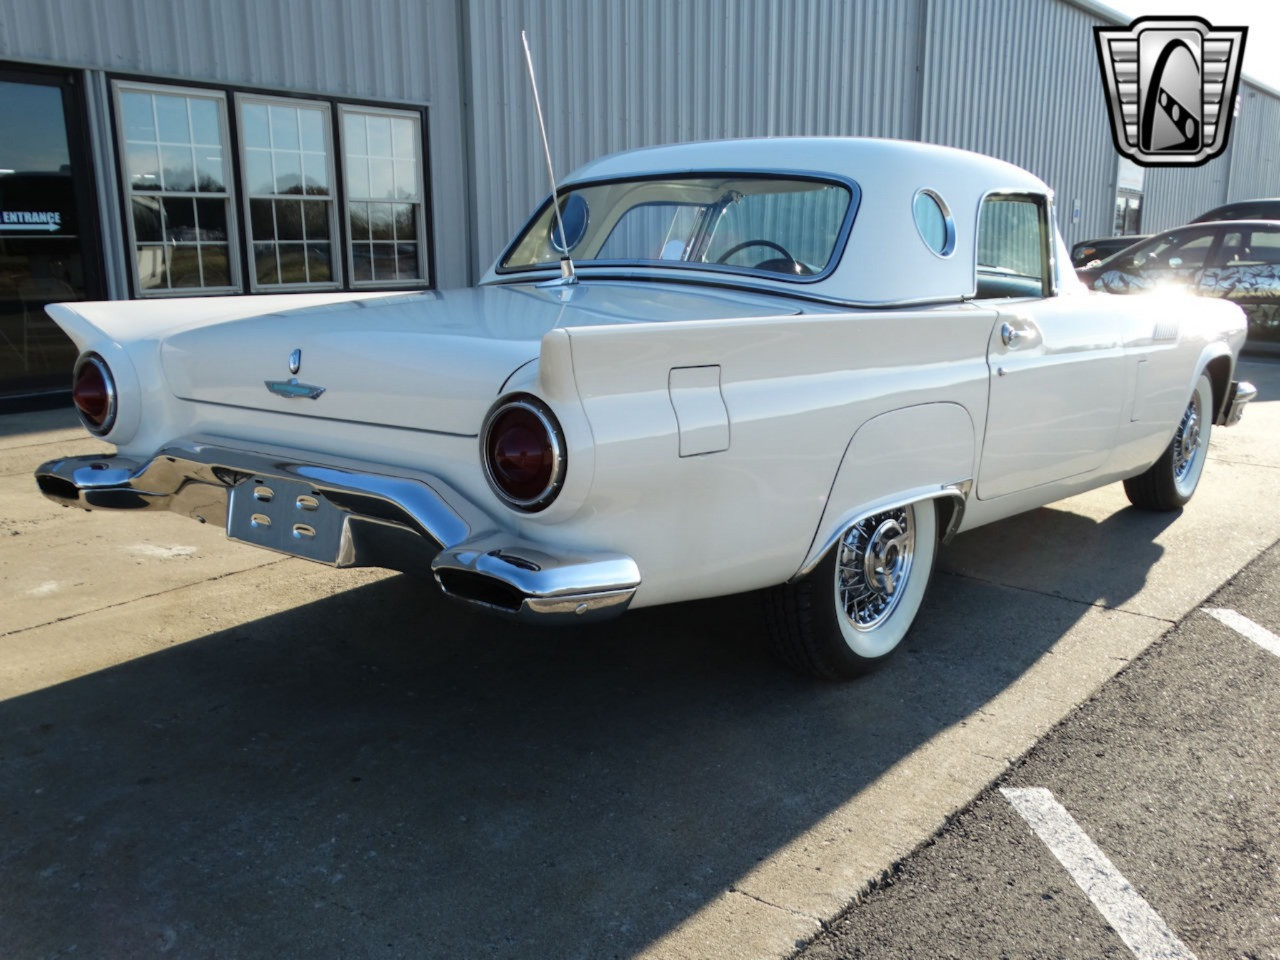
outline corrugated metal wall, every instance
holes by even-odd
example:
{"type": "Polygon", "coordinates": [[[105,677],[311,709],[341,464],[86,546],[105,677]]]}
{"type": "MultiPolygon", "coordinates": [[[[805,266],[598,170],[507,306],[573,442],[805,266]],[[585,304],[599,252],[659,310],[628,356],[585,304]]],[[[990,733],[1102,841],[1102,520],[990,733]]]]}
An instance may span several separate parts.
{"type": "MultiPolygon", "coordinates": [[[[842,0],[611,0],[468,0],[474,149],[477,265],[486,266],[547,190],[519,41],[522,26],[530,35],[559,176],[597,155],[637,146],[718,137],[799,134],[871,135],[916,138],[992,154],[1032,170],[1056,190],[1058,222],[1068,242],[1112,234],[1117,163],[1091,27],[1116,22],[1089,0],[881,0],[853,3],[842,0]]],[[[1280,99],[1246,86],[1244,111],[1233,132],[1234,155],[1195,169],[1149,170],[1146,176],[1144,229],[1173,226],[1226,199],[1230,172],[1230,197],[1279,195],[1280,99]]]]}
{"type": "Polygon", "coordinates": [[[1067,243],[1112,232],[1116,159],[1091,28],[1104,21],[1066,3],[1027,3],[1016,0],[932,0],[927,12],[921,139],[994,155],[1030,170],[1053,187],[1057,195],[1057,218],[1067,243]],[[1080,205],[1080,221],[1071,222],[1076,200],[1080,205]]]}
{"type": "Polygon", "coordinates": [[[1148,171],[1143,221],[1144,231],[1157,231],[1180,225],[1214,207],[1230,201],[1254,198],[1280,196],[1280,99],[1265,89],[1247,82],[1241,84],[1239,92],[1240,111],[1233,121],[1227,152],[1201,167],[1186,169],[1156,169],[1148,171]]]}
{"type": "Polygon", "coordinates": [[[1229,191],[1226,201],[1280,196],[1280,100],[1256,85],[1245,83],[1240,87],[1240,113],[1233,126],[1229,148],[1231,165],[1229,191]]]}
{"type": "Polygon", "coordinates": [[[469,4],[478,262],[486,267],[548,189],[520,42],[521,28],[528,31],[558,174],[562,176],[594,157],[632,147],[680,141],[762,135],[844,134],[914,138],[918,135],[920,0],[873,0],[856,4],[826,0],[610,0],[474,0],[469,4]]]}
{"type": "Polygon", "coordinates": [[[466,161],[457,0],[197,0],[0,0],[0,58],[173,79],[429,106],[436,270],[443,283],[465,283],[470,273],[464,232],[471,216],[466,206],[466,161]]]}

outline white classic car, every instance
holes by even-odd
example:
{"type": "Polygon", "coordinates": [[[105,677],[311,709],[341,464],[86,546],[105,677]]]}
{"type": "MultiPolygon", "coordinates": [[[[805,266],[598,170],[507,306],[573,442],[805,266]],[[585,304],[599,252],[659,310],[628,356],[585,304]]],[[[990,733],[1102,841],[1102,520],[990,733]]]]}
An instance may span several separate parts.
{"type": "Polygon", "coordinates": [[[38,487],[56,502],[88,508],[165,509],[224,526],[232,539],[340,567],[370,564],[434,576],[445,593],[481,608],[541,622],[584,621],[639,607],[754,590],[766,590],[769,633],[781,658],[800,670],[832,679],[861,673],[896,649],[920,607],[940,539],[1117,480],[1138,507],[1173,510],[1190,498],[1201,475],[1212,425],[1233,423],[1256,390],[1233,379],[1245,321],[1236,305],[1191,297],[1114,298],[1088,292],[1077,280],[1054,222],[1051,190],[1012,164],[953,149],[905,142],[829,138],[696,143],[625,152],[587,165],[563,182],[474,289],[392,295],[307,295],[51,305],[49,312],[80,347],[72,395],[88,430],[118,446],[117,455],[54,460],[37,470],[38,487]]]}

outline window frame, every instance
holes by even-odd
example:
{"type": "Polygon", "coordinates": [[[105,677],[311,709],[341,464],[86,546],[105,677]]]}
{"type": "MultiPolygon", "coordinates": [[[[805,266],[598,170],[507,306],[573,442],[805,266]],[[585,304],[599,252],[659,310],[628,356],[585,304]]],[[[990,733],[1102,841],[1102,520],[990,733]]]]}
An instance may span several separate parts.
{"type": "MultiPolygon", "coordinates": [[[[232,146],[233,140],[226,91],[217,87],[194,85],[178,85],[132,78],[111,77],[111,105],[114,112],[115,153],[122,196],[122,216],[124,220],[130,285],[134,297],[144,299],[243,294],[245,288],[242,274],[241,233],[235,200],[239,169],[233,159],[232,146]],[[171,287],[144,289],[141,283],[137,257],[139,247],[133,216],[133,201],[135,193],[130,180],[122,94],[131,92],[213,100],[219,112],[221,149],[223,158],[224,190],[221,194],[204,194],[204,198],[221,197],[226,204],[228,274],[232,283],[226,286],[171,287]]],[[[143,196],[166,197],[164,190],[143,196]]],[[[188,195],[196,199],[203,198],[198,190],[188,195]]],[[[169,196],[187,197],[186,191],[169,196]]]]}
{"type": "MultiPolygon", "coordinates": [[[[332,123],[330,131],[334,184],[332,197],[338,232],[333,238],[336,254],[335,274],[341,277],[339,285],[324,288],[337,291],[413,290],[436,289],[436,258],[430,122],[430,109],[427,104],[374,101],[362,98],[214,82],[200,82],[121,71],[106,72],[108,119],[112,140],[104,147],[109,168],[114,163],[118,206],[113,215],[118,216],[125,245],[121,253],[130,260],[124,275],[128,297],[163,299],[169,297],[221,295],[234,296],[256,295],[249,283],[248,225],[241,222],[243,207],[235,195],[243,186],[240,154],[241,130],[233,99],[238,95],[327,105],[332,123]],[[186,96],[201,95],[222,100],[224,158],[229,158],[229,183],[228,228],[233,286],[224,288],[179,288],[143,293],[138,280],[127,159],[119,92],[122,87],[186,96]],[[420,278],[391,282],[375,280],[354,284],[347,216],[346,173],[339,109],[344,107],[367,113],[381,111],[416,119],[418,132],[419,221],[418,232],[420,278]]],[[[319,288],[280,285],[257,289],[257,295],[311,291],[319,288]]]]}
{"type": "MultiPolygon", "coordinates": [[[[249,294],[337,290],[345,289],[346,261],[341,255],[346,234],[339,232],[338,207],[344,203],[339,190],[334,131],[334,109],[330,101],[235,90],[232,95],[235,106],[238,174],[244,227],[243,234],[246,269],[245,288],[249,294]],[[326,167],[330,188],[328,196],[331,257],[331,281],[267,284],[259,283],[254,262],[251,204],[252,199],[265,199],[264,195],[252,194],[248,180],[248,147],[243,132],[243,107],[247,104],[270,106],[275,105],[307,109],[318,107],[323,110],[327,152],[326,167]]],[[[282,195],[273,193],[269,197],[273,202],[282,195]]],[[[272,244],[278,248],[280,242],[273,237],[272,244]]]]}
{"type": "MultiPolygon", "coordinates": [[[[857,180],[837,174],[798,169],[767,169],[743,167],[684,171],[677,170],[586,179],[560,185],[556,194],[562,198],[577,190],[627,183],[659,182],[682,179],[718,178],[800,180],[844,188],[849,194],[849,200],[824,269],[811,275],[795,275],[756,270],[749,267],[696,260],[575,260],[575,268],[605,276],[618,270],[672,270],[722,274],[727,278],[734,277],[778,281],[790,284],[815,284],[827,279],[835,272],[844,256],[862,201],[862,187],[857,180]]],[[[548,194],[499,255],[494,272],[506,281],[527,277],[544,276],[559,269],[558,262],[542,262],[515,267],[508,265],[515,252],[550,208],[553,199],[548,194]]],[[[706,228],[700,225],[694,233],[701,235],[706,228]]],[[[702,241],[695,235],[695,244],[702,241]]]]}
{"type": "Polygon", "coordinates": [[[1023,190],[998,190],[985,191],[979,201],[975,223],[973,272],[974,282],[974,295],[966,299],[1019,299],[1015,298],[978,298],[979,261],[982,239],[982,216],[988,202],[1018,201],[1032,203],[1036,208],[1040,239],[1041,293],[1036,299],[1047,299],[1058,294],[1057,266],[1050,224],[1050,197],[1044,194],[1023,190]]]}
{"type": "MultiPolygon", "coordinates": [[[[341,172],[342,236],[349,270],[346,283],[348,288],[354,290],[383,289],[429,289],[434,287],[434,261],[428,254],[428,247],[432,238],[428,225],[431,209],[428,192],[429,174],[427,159],[426,116],[416,110],[342,100],[336,102],[335,120],[337,151],[341,151],[341,172]],[[418,198],[411,202],[419,208],[416,220],[415,242],[417,246],[418,277],[393,280],[356,280],[354,241],[350,226],[350,207],[353,200],[347,185],[348,170],[347,161],[346,121],[348,114],[406,119],[416,124],[415,144],[418,151],[418,198]]],[[[380,202],[407,203],[396,197],[389,201],[360,199],[353,202],[367,203],[380,202]]]]}

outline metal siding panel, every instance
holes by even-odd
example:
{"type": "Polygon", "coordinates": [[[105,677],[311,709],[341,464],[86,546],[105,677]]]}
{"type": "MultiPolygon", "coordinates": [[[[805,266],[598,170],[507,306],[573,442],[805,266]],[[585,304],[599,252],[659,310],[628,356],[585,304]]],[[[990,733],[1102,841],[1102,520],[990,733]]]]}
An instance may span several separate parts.
{"type": "Polygon", "coordinates": [[[528,30],[558,176],[598,156],[638,146],[727,137],[826,134],[913,138],[917,135],[919,26],[920,1],[878,0],[856,4],[827,0],[708,0],[698,3],[664,0],[599,3],[592,0],[472,0],[470,16],[478,266],[487,266],[548,190],[519,38],[521,28],[528,30]]]}
{"type": "Polygon", "coordinates": [[[1227,201],[1227,179],[1231,161],[1228,156],[1222,156],[1199,167],[1187,168],[1148,168],[1145,176],[1142,218],[1142,230],[1146,233],[1154,233],[1184,224],[1199,214],[1227,201]]]}
{"type": "Polygon", "coordinates": [[[207,82],[416,103],[433,101],[439,83],[431,61],[457,45],[453,0],[369,0],[358,5],[345,0],[41,0],[0,0],[0,57],[207,82]]]}
{"type": "Polygon", "coordinates": [[[1111,233],[1116,162],[1091,28],[1105,21],[1065,2],[1011,3],[1004,0],[967,0],[963,2],[930,1],[927,12],[921,128],[923,140],[968,149],[1006,159],[1035,173],[1055,190],[1059,225],[1067,242],[1111,233]],[[1081,204],[1080,223],[1071,223],[1073,200],[1081,204]]]}
{"type": "MultiPolygon", "coordinates": [[[[428,106],[435,273],[441,285],[458,285],[470,280],[467,231],[466,163],[457,0],[172,0],[0,0],[0,59],[48,63],[152,78],[317,94],[342,98],[428,106]]],[[[115,183],[99,183],[99,189],[116,190],[115,183]]]]}
{"type": "Polygon", "coordinates": [[[1280,99],[1251,84],[1245,83],[1240,88],[1241,112],[1234,122],[1231,135],[1231,164],[1228,201],[1280,196],[1280,99]]]}

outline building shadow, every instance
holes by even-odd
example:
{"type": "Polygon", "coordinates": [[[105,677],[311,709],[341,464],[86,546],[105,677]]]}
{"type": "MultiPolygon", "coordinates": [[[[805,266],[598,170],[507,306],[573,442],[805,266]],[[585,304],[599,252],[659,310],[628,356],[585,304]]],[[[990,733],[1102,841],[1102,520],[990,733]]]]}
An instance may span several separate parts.
{"type": "Polygon", "coordinates": [[[0,952],[6,956],[141,956],[162,950],[179,957],[415,957],[593,958],[631,956],[690,917],[764,859],[831,813],[925,741],[973,713],[1034,664],[1088,609],[1082,602],[1003,587],[958,574],[973,555],[1061,570],[1080,565],[1081,546],[1124,553],[1127,562],[1105,572],[1077,574],[1073,591],[1095,584],[1098,600],[1113,605],[1139,589],[1161,550],[1145,515],[1126,510],[1100,523],[1062,511],[1044,510],[964,535],[947,552],[917,624],[898,656],[879,673],[851,685],[809,682],[784,672],[765,653],[758,600],[746,595],[632,612],[617,622],[567,631],[519,627],[474,615],[442,598],[432,584],[399,576],[264,618],[0,704],[0,812],[7,824],[0,854],[0,952]]]}

